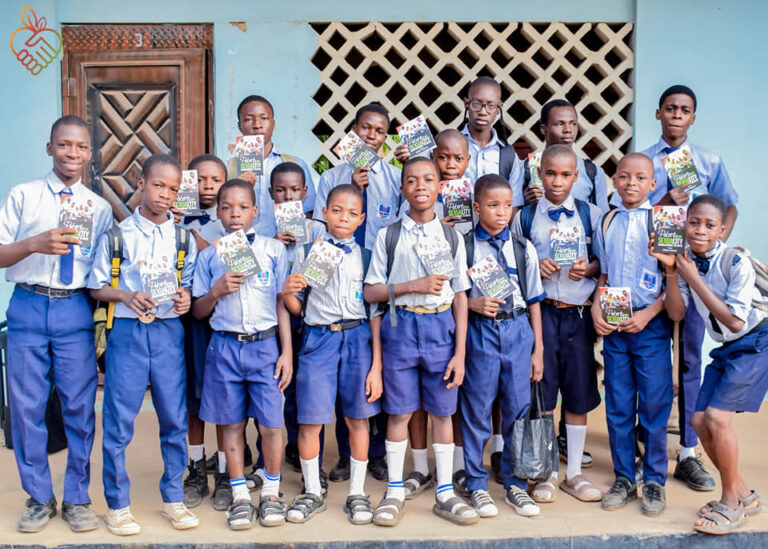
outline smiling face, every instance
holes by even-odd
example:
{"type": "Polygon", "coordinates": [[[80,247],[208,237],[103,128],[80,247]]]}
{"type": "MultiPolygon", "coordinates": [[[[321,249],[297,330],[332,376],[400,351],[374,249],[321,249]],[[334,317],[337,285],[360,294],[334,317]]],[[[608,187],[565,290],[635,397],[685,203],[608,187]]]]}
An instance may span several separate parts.
{"type": "Polygon", "coordinates": [[[561,144],[571,147],[578,134],[578,125],[576,111],[571,107],[565,105],[560,107],[554,107],[549,111],[547,124],[540,124],[540,130],[545,139],[546,145],[561,144]]]}
{"type": "Polygon", "coordinates": [[[476,196],[473,206],[475,212],[478,216],[480,225],[490,234],[494,236],[502,231],[508,226],[512,217],[513,209],[513,194],[511,188],[499,187],[493,187],[476,196]]]}
{"type": "Polygon", "coordinates": [[[203,209],[207,209],[216,205],[217,195],[219,189],[226,179],[226,172],[218,162],[207,161],[197,163],[196,167],[198,174],[198,189],[200,197],[200,204],[203,209]]]}
{"type": "Polygon", "coordinates": [[[448,136],[440,139],[435,149],[432,154],[434,160],[438,167],[441,180],[450,180],[459,179],[463,177],[469,162],[468,143],[464,136],[448,136]]]}
{"type": "Polygon", "coordinates": [[[620,197],[625,208],[632,209],[639,207],[646,200],[648,195],[656,186],[652,161],[644,155],[636,153],[631,153],[622,158],[613,177],[614,186],[620,197]]]}
{"type": "Polygon", "coordinates": [[[302,201],[306,195],[307,189],[300,174],[295,172],[283,172],[274,175],[270,192],[270,196],[276,204],[292,201],[302,201]]]}
{"type": "Polygon", "coordinates": [[[439,177],[434,165],[430,161],[424,160],[407,165],[404,169],[401,190],[402,194],[408,202],[412,213],[418,212],[433,211],[439,189],[439,177]]]}
{"type": "Polygon", "coordinates": [[[275,126],[275,121],[273,113],[268,105],[260,101],[252,101],[243,105],[238,114],[239,118],[238,124],[238,128],[244,136],[259,135],[263,135],[265,146],[271,142],[275,126]]]}
{"type": "Polygon", "coordinates": [[[327,223],[328,233],[332,236],[339,239],[347,239],[352,238],[356,229],[364,222],[365,215],[362,211],[362,202],[359,196],[350,192],[340,192],[333,195],[327,207],[322,210],[323,216],[327,223]]]}
{"type": "Polygon", "coordinates": [[[578,176],[576,160],[575,155],[557,154],[543,158],[539,173],[542,181],[546,198],[554,205],[560,205],[569,195],[572,187],[578,176]]]}
{"type": "Polygon", "coordinates": [[[87,129],[81,126],[72,124],[62,124],[57,127],[52,136],[51,141],[46,148],[48,154],[53,160],[53,170],[60,179],[66,184],[72,184],[82,177],[84,168],[90,160],[92,155],[91,138],[87,129]]]}
{"type": "Polygon", "coordinates": [[[696,255],[703,256],[708,252],[713,249],[717,242],[721,237],[725,229],[724,221],[722,212],[712,204],[704,203],[700,203],[689,209],[685,231],[686,239],[691,249],[696,255]]]}
{"type": "Polygon", "coordinates": [[[688,130],[695,121],[694,101],[691,97],[685,94],[672,94],[665,99],[660,109],[656,110],[656,119],[661,122],[662,130],[662,136],[667,143],[673,146],[677,146],[683,142],[686,138],[688,130]]]}
{"type": "Polygon", "coordinates": [[[351,129],[374,151],[378,152],[386,139],[389,123],[387,117],[378,112],[366,111],[359,116],[359,120],[351,129]]]}
{"type": "Polygon", "coordinates": [[[141,204],[142,208],[155,216],[161,216],[165,214],[176,199],[181,183],[181,172],[177,167],[171,164],[161,163],[156,163],[144,177],[140,178],[138,182],[138,186],[142,193],[141,204]]]}
{"type": "Polygon", "coordinates": [[[238,230],[242,229],[247,232],[252,227],[253,219],[257,216],[258,208],[254,203],[252,194],[246,189],[241,187],[233,187],[225,189],[221,196],[217,211],[217,216],[221,221],[227,233],[232,233],[238,230]]]}
{"type": "Polygon", "coordinates": [[[471,88],[469,93],[469,97],[464,100],[465,106],[468,112],[468,123],[470,130],[477,132],[488,132],[500,113],[498,107],[501,103],[501,93],[498,87],[488,84],[479,84],[471,88]],[[477,111],[473,110],[473,106],[486,105],[477,111]],[[487,105],[494,111],[489,114],[487,105]]]}

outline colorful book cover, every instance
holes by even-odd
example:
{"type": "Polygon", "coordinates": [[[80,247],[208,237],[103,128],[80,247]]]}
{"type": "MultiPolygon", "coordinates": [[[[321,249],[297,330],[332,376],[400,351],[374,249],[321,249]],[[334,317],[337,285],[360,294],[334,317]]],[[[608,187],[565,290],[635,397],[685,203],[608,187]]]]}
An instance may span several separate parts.
{"type": "Polygon", "coordinates": [[[508,275],[503,270],[497,261],[492,255],[488,255],[467,270],[469,276],[484,296],[501,299],[505,299],[513,294],[513,287],[508,275]]]}
{"type": "Polygon", "coordinates": [[[240,229],[217,240],[214,243],[216,250],[222,261],[230,272],[242,273],[246,276],[250,276],[254,274],[262,271],[257,261],[244,230],[240,229]]]}
{"type": "Polygon", "coordinates": [[[336,269],[344,257],[345,252],[341,249],[331,244],[325,240],[318,238],[314,242],[302,266],[302,274],[306,277],[308,285],[316,289],[324,289],[328,284],[334,274],[336,269]]]}
{"type": "Polygon", "coordinates": [[[452,278],[456,277],[459,273],[456,263],[451,253],[450,247],[443,237],[438,237],[426,236],[419,239],[414,248],[418,256],[428,275],[442,275],[452,278]]]}
{"type": "Polygon", "coordinates": [[[96,208],[91,199],[77,197],[73,195],[61,203],[59,217],[59,227],[68,229],[68,234],[74,234],[80,241],[79,247],[82,254],[86,255],[89,251],[93,243],[93,230],[95,211],[96,208]]]}
{"type": "Polygon", "coordinates": [[[530,173],[530,177],[529,186],[537,186],[541,187],[543,184],[539,174],[539,170],[541,166],[541,157],[542,153],[540,150],[539,152],[529,153],[528,160],[528,168],[530,173]]]}
{"type": "Polygon", "coordinates": [[[200,208],[200,203],[198,185],[198,174],[197,170],[182,170],[182,176],[181,183],[177,197],[173,205],[185,215],[198,215],[201,213],[200,208]]]}
{"type": "Polygon", "coordinates": [[[696,169],[692,154],[688,146],[684,146],[669,154],[661,159],[667,173],[669,180],[673,187],[678,189],[682,192],[686,192],[699,186],[701,182],[699,175],[696,169]]]}
{"type": "Polygon", "coordinates": [[[295,236],[299,245],[307,244],[310,240],[307,219],[304,212],[302,201],[291,201],[279,204],[275,204],[274,209],[278,233],[289,233],[295,236]]]}
{"type": "Polygon", "coordinates": [[[337,156],[355,168],[370,168],[376,165],[380,160],[378,154],[372,149],[352,130],[339,142],[333,150],[337,156]]]}
{"type": "Polygon", "coordinates": [[[143,291],[159,304],[170,300],[177,295],[178,283],[177,274],[175,268],[175,258],[171,256],[164,256],[159,258],[153,258],[138,262],[139,269],[143,291]]]}
{"type": "Polygon", "coordinates": [[[403,143],[407,144],[409,151],[411,157],[420,156],[436,147],[436,144],[427,124],[425,117],[420,115],[414,119],[407,122],[397,127],[397,131],[403,143]]]}
{"type": "Polygon", "coordinates": [[[467,179],[460,179],[458,180],[449,180],[441,183],[442,189],[442,200],[445,212],[445,216],[456,216],[460,218],[455,223],[473,222],[472,205],[472,187],[471,182],[467,179]]]}
{"type": "Polygon", "coordinates": [[[599,301],[603,318],[608,324],[616,325],[632,318],[631,291],[630,287],[599,287],[599,301]]]}
{"type": "Polygon", "coordinates": [[[263,175],[264,149],[264,139],[262,135],[254,135],[250,136],[238,136],[236,142],[235,150],[238,161],[238,175],[249,171],[258,176],[263,175]]]}
{"type": "Polygon", "coordinates": [[[679,254],[684,252],[685,242],[686,208],[679,206],[655,206],[653,209],[653,226],[654,234],[653,251],[661,253],[679,254]]]}
{"type": "Polygon", "coordinates": [[[562,267],[571,267],[578,257],[581,244],[581,229],[577,226],[566,228],[553,227],[550,232],[550,258],[562,267]]]}

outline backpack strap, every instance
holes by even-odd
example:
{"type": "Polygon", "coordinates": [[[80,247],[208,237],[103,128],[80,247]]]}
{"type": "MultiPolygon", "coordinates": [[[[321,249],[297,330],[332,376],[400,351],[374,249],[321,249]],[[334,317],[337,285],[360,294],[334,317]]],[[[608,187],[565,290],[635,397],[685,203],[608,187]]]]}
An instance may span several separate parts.
{"type": "Polygon", "coordinates": [[[601,233],[604,241],[609,227],[618,212],[618,210],[614,208],[609,210],[604,216],[602,220],[601,227],[601,233]]]}
{"type": "Polygon", "coordinates": [[[523,169],[524,179],[522,188],[525,189],[530,185],[531,177],[530,165],[530,161],[528,157],[526,157],[523,164],[523,169]]]}
{"type": "MultiPolygon", "coordinates": [[[[363,281],[365,281],[369,268],[372,255],[371,249],[361,248],[363,268],[363,281]]],[[[364,306],[367,319],[370,319],[370,304],[364,300],[364,306]]]]}
{"type": "MultiPolygon", "coordinates": [[[[304,290],[303,298],[301,303],[301,307],[300,316],[303,319],[305,316],[308,299],[309,294],[312,288],[311,286],[307,285],[304,290]]],[[[304,256],[303,260],[305,261],[308,256],[312,246],[313,242],[303,244],[304,256]]]]}
{"type": "Polygon", "coordinates": [[[593,161],[589,158],[585,158],[584,161],[585,171],[592,184],[591,191],[589,197],[589,202],[596,204],[596,185],[597,167],[593,161]]]}
{"type": "Polygon", "coordinates": [[[459,240],[458,234],[456,230],[452,227],[443,223],[441,223],[444,235],[449,244],[451,252],[451,256],[455,259],[456,253],[458,248],[459,240]]]}
{"type": "MultiPolygon", "coordinates": [[[[110,274],[110,287],[114,289],[118,289],[119,281],[120,267],[123,254],[124,242],[120,227],[116,225],[109,229],[106,233],[108,240],[108,250],[110,258],[111,269],[110,274]]],[[[111,329],[113,325],[116,302],[109,302],[108,304],[106,325],[107,329],[111,329]]]]}
{"type": "Polygon", "coordinates": [[[527,305],[528,296],[527,279],[526,275],[527,265],[527,256],[526,252],[528,240],[518,235],[510,233],[515,261],[519,287],[524,300],[527,305]]]}
{"type": "Polygon", "coordinates": [[[508,180],[514,166],[514,163],[517,158],[516,151],[512,145],[506,145],[504,146],[500,145],[499,158],[499,175],[508,180]]]}
{"type": "Polygon", "coordinates": [[[283,162],[291,162],[295,163],[296,161],[296,157],[292,155],[284,153],[280,153],[280,157],[283,162]]]}
{"type": "Polygon", "coordinates": [[[185,259],[189,252],[190,240],[190,231],[175,223],[175,232],[177,256],[176,267],[178,284],[181,288],[182,273],[185,263],[185,259]]]}
{"type": "Polygon", "coordinates": [[[522,234],[526,239],[530,239],[530,234],[532,229],[532,225],[533,221],[536,211],[537,204],[533,203],[524,206],[520,211],[520,218],[522,234]]]}
{"type": "Polygon", "coordinates": [[[575,198],[575,205],[584,229],[588,256],[588,261],[592,261],[594,257],[592,246],[593,237],[592,233],[591,212],[589,203],[575,198]]]}
{"type": "Polygon", "coordinates": [[[467,265],[471,267],[474,263],[474,257],[475,239],[474,230],[471,230],[464,235],[464,241],[467,261],[467,265]]]}
{"type": "MultiPolygon", "coordinates": [[[[394,262],[394,256],[402,227],[402,220],[399,219],[387,227],[385,235],[385,248],[387,256],[386,277],[388,282],[394,262]]],[[[397,327],[397,322],[395,300],[394,291],[394,287],[388,284],[389,296],[388,303],[390,315],[390,323],[392,327],[397,327]]]]}

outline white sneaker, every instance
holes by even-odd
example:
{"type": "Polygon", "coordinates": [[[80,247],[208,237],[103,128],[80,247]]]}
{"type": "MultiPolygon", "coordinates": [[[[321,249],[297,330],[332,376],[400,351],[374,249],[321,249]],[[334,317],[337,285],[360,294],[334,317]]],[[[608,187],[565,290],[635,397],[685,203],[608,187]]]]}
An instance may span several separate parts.
{"type": "Polygon", "coordinates": [[[108,528],[112,534],[121,536],[134,535],[140,533],[140,526],[131,512],[129,507],[125,507],[120,509],[108,509],[103,518],[108,528]]]}
{"type": "Polygon", "coordinates": [[[518,514],[525,517],[532,517],[540,514],[540,509],[531,498],[526,491],[514,486],[508,488],[505,499],[506,502],[513,507],[518,514]]]}
{"type": "Polygon", "coordinates": [[[180,530],[184,530],[198,526],[199,520],[197,516],[187,508],[183,502],[175,502],[173,503],[164,503],[162,513],[163,517],[169,520],[174,528],[180,530]]]}
{"type": "Polygon", "coordinates": [[[498,509],[487,490],[475,490],[471,492],[470,498],[472,507],[481,518],[490,518],[498,515],[498,509]]]}

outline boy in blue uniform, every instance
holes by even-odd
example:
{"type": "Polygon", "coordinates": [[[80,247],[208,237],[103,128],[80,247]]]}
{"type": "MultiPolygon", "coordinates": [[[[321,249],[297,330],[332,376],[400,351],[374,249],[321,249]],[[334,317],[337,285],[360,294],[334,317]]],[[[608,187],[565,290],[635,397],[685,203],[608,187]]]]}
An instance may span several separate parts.
{"type": "Polygon", "coordinates": [[[364,219],[362,211],[362,195],[354,185],[347,184],[335,187],[329,192],[327,208],[322,211],[328,232],[325,239],[345,252],[326,288],[310,290],[300,268],[304,259],[304,247],[298,250],[292,273],[282,289],[287,309],[294,315],[303,315],[305,334],[296,377],[301,465],[305,483],[305,490],[291,505],[286,518],[291,522],[305,523],[315,513],[325,509],[319,476],[320,437],[322,425],[333,421],[335,401],[340,398],[343,417],[336,420],[347,422],[351,453],[349,493],[344,508],[352,524],[369,524],[373,516],[370,501],[363,488],[367,468],[369,437],[368,419],[380,412],[379,399],[382,389],[379,334],[372,335],[368,322],[367,308],[362,299],[366,252],[354,242],[354,232],[364,219]]]}
{"type": "Polygon", "coordinates": [[[140,526],[130,511],[130,483],[125,464],[125,450],[133,436],[133,423],[142,405],[148,382],[158,419],[164,470],[160,485],[163,502],[163,514],[177,530],[198,526],[198,518],[185,506],[182,479],[187,460],[186,373],[184,358],[184,332],[179,317],[190,309],[190,290],[197,253],[196,243],[190,239],[182,271],[178,277],[176,261],[170,261],[165,275],[175,277],[178,288],[172,300],[159,303],[144,291],[142,267],[144,262],[167,258],[177,259],[178,249],[177,239],[182,234],[175,226],[169,209],[176,197],[181,183],[181,170],[177,161],[169,155],[152,155],[144,164],[139,184],[142,193],[141,204],[132,215],[118,225],[123,244],[117,289],[110,286],[112,264],[110,235],[104,235],[99,241],[88,285],[95,300],[116,303],[114,324],[108,336],[103,409],[103,480],[108,509],[104,518],[109,530],[116,535],[138,534],[140,526]]]}
{"type": "Polygon", "coordinates": [[[57,512],[46,450],[47,433],[44,418],[52,380],[61,399],[69,449],[64,484],[62,515],[73,531],[92,530],[98,526],[98,518],[89,506],[90,459],[95,427],[94,406],[97,376],[91,303],[84,289],[93,259],[92,246],[82,247],[78,238],[59,226],[61,203],[68,198],[92,205],[92,243],[112,225],[112,213],[108,204],[82,184],[81,176],[91,157],[91,137],[87,123],[76,116],[64,116],[53,124],[47,150],[53,161],[53,170],[43,178],[13,187],[0,206],[0,267],[6,268],[6,281],[16,284],[7,312],[8,328],[7,359],[13,445],[22,486],[29,496],[17,529],[23,532],[39,532],[57,512]]]}
{"type": "Polygon", "coordinates": [[[682,320],[691,301],[704,322],[711,338],[722,345],[710,353],[713,360],[706,369],[692,421],[708,455],[720,472],[722,488],[721,500],[708,502],[699,512],[700,519],[695,522],[694,528],[702,533],[725,534],[742,525],[747,517],[760,512],[759,493],[750,489],[741,476],[738,466],[738,443],[732,423],[736,413],[742,411],[757,412],[768,390],[768,319],[766,313],[766,300],[755,286],[755,271],[748,258],[735,248],[728,248],[720,241],[726,228],[727,208],[722,200],[712,195],[702,195],[694,200],[689,207],[685,232],[689,250],[682,255],[656,255],[665,264],[665,276],[669,277],[665,305],[672,319],[682,320]]]}
{"type": "Polygon", "coordinates": [[[364,298],[369,303],[389,302],[388,311],[372,323],[372,332],[380,329],[382,348],[387,348],[382,359],[384,391],[383,408],[388,415],[386,446],[389,482],[385,497],[375,510],[374,523],[384,526],[394,526],[400,521],[404,508],[403,468],[408,436],[408,423],[413,412],[422,407],[431,416],[433,446],[437,464],[437,486],[435,514],[459,524],[471,524],[480,519],[475,512],[454,494],[452,485],[453,435],[451,416],[456,410],[458,387],[463,380],[467,318],[466,291],[469,287],[466,271],[466,253],[455,230],[441,223],[433,210],[440,184],[436,166],[427,158],[417,156],[403,167],[401,190],[410,207],[408,215],[390,228],[379,232],[365,283],[364,298]],[[414,246],[430,244],[437,247],[441,242],[447,246],[458,273],[452,278],[438,274],[428,274],[414,246]]]}
{"type": "MultiPolygon", "coordinates": [[[[600,501],[602,494],[582,473],[582,457],[585,443],[587,414],[600,404],[594,355],[595,334],[590,315],[583,313],[595,288],[594,278],[599,272],[599,261],[591,255],[591,236],[597,231],[601,211],[597,206],[574,197],[573,189],[578,177],[577,156],[569,146],[558,144],[546,147],[541,156],[540,176],[545,193],[535,203],[525,206],[515,218],[511,232],[531,240],[538,254],[542,283],[547,296],[541,307],[543,337],[548,343],[544,349],[544,370],[542,388],[545,410],[551,413],[557,405],[558,392],[562,393],[565,412],[565,425],[560,434],[568,436],[566,475],[559,487],[581,501],[600,501]],[[571,266],[562,266],[553,259],[551,252],[552,233],[556,230],[571,234],[578,230],[578,256],[571,266]]],[[[532,493],[534,500],[540,503],[555,501],[559,475],[556,470],[549,480],[536,484],[532,493]]]]}
{"type": "Polygon", "coordinates": [[[651,205],[647,198],[655,186],[652,161],[641,153],[630,153],[623,157],[614,176],[614,185],[622,200],[610,223],[601,222],[601,229],[596,233],[595,251],[600,261],[601,271],[591,309],[593,321],[598,334],[604,336],[605,388],[606,413],[613,465],[616,478],[608,493],[603,497],[602,505],[605,510],[616,510],[637,497],[634,464],[637,419],[647,435],[643,467],[642,511],[649,516],[658,516],[665,508],[665,486],[667,472],[666,425],[672,402],[670,343],[670,325],[663,311],[663,277],[656,259],[648,254],[648,230],[651,205]],[[626,287],[630,289],[632,317],[615,326],[603,320],[599,298],[599,288],[608,284],[614,287],[626,287]]]}
{"type": "Polygon", "coordinates": [[[229,181],[220,188],[218,198],[218,214],[227,233],[245,230],[257,263],[262,270],[250,276],[229,271],[213,245],[202,252],[195,274],[193,315],[201,320],[211,314],[210,322],[213,332],[207,354],[200,411],[201,419],[224,427],[222,437],[234,500],[227,511],[228,526],[233,529],[246,529],[254,526],[257,512],[252,503],[244,474],[244,447],[243,428],[248,415],[257,419],[262,440],[265,474],[258,511],[259,523],[264,526],[275,526],[285,523],[285,506],[279,494],[280,468],[282,457],[282,392],[292,377],[292,355],[289,315],[278,292],[288,274],[288,264],[284,246],[276,240],[256,235],[251,224],[258,212],[253,188],[246,182],[238,179],[229,181]],[[276,333],[281,337],[279,351],[276,333]]]}
{"type": "Polygon", "coordinates": [[[492,403],[498,398],[501,408],[504,443],[502,469],[507,502],[522,516],[539,515],[539,509],[527,494],[527,479],[514,476],[510,466],[511,437],[515,421],[530,404],[530,381],[541,381],[543,369],[542,321],[540,303],[545,297],[539,273],[537,253],[532,243],[510,234],[509,225],[513,211],[513,195],[509,183],[499,175],[484,175],[475,183],[474,209],[479,219],[472,236],[472,257],[467,258],[469,266],[490,255],[510,279],[513,293],[504,300],[483,295],[475,284],[469,294],[469,319],[466,374],[459,395],[461,407],[461,426],[466,467],[466,485],[473,507],[480,517],[494,517],[498,511],[488,491],[488,472],[483,466],[483,450],[491,434],[492,403]],[[525,265],[517,264],[515,246],[523,242],[525,265]]]}

